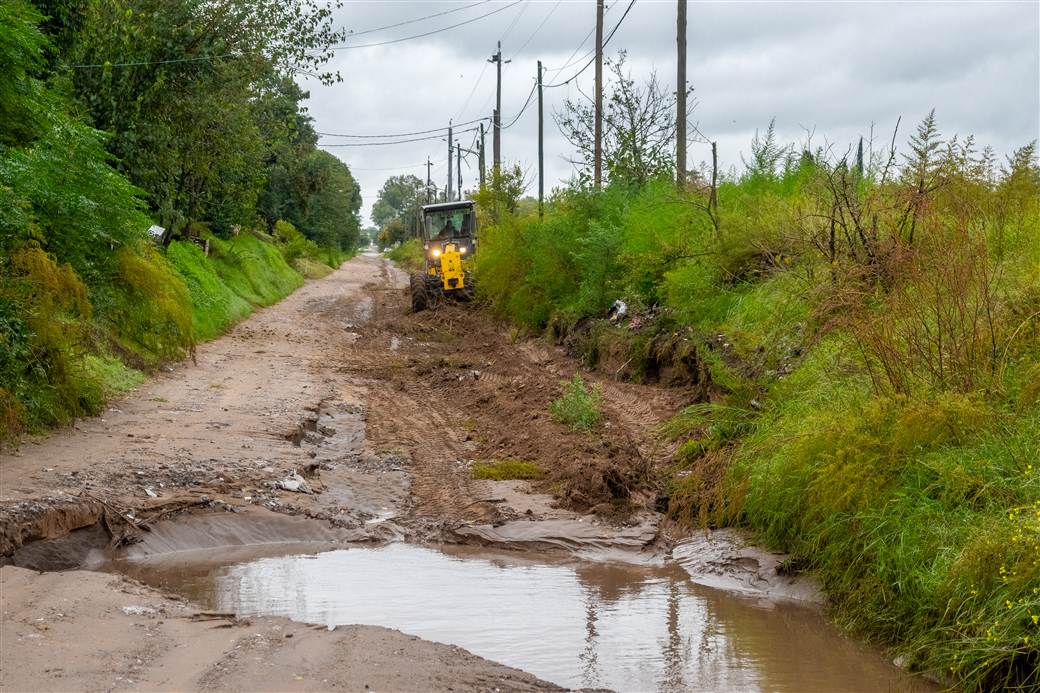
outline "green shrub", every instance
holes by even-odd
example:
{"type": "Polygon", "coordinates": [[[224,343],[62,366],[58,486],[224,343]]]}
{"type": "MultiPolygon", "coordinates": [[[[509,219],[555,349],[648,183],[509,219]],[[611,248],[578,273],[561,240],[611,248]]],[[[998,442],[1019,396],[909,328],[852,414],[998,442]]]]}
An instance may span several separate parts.
{"type": "Polygon", "coordinates": [[[273,236],[286,262],[292,265],[297,259],[304,258],[315,259],[319,257],[320,249],[314,241],[308,239],[290,223],[280,219],[274,224],[273,236]]]}
{"type": "Polygon", "coordinates": [[[471,478],[481,480],[533,480],[542,478],[544,473],[541,467],[535,462],[515,460],[494,460],[486,462],[479,462],[472,465],[471,472],[471,478]]]}
{"type": "MultiPolygon", "coordinates": [[[[841,623],[901,650],[915,667],[943,672],[965,690],[1040,688],[1040,474],[1035,467],[1040,448],[1040,177],[1035,144],[1019,149],[995,175],[971,149],[972,138],[935,143],[925,122],[910,143],[918,160],[882,173],[869,162],[831,161],[824,151],[786,157],[778,146],[743,174],[722,176],[713,207],[702,178],[678,194],[672,181],[612,181],[600,192],[584,188],[580,180],[553,195],[542,218],[530,212],[508,215],[477,197],[481,223],[477,291],[493,313],[532,331],[546,331],[586,364],[620,376],[661,380],[680,351],[699,399],[663,427],[679,444],[667,480],[670,516],[684,524],[743,524],[772,546],[793,552],[823,579],[841,623]],[[604,314],[615,299],[625,300],[630,317],[608,326],[604,314]],[[921,179],[943,181],[923,195],[921,179]]],[[[594,394],[573,383],[551,409],[558,420],[582,422],[583,403],[594,394]]]]}
{"type": "Polygon", "coordinates": [[[385,256],[396,264],[402,269],[410,272],[423,271],[425,267],[425,256],[422,241],[418,238],[411,238],[402,242],[385,252],[385,256]]]}
{"type": "Polygon", "coordinates": [[[553,401],[550,406],[550,412],[554,419],[568,426],[574,431],[589,430],[599,422],[602,414],[601,405],[601,392],[599,386],[594,386],[591,390],[587,388],[582,378],[576,374],[573,379],[565,385],[565,392],[563,396],[553,401]]]}

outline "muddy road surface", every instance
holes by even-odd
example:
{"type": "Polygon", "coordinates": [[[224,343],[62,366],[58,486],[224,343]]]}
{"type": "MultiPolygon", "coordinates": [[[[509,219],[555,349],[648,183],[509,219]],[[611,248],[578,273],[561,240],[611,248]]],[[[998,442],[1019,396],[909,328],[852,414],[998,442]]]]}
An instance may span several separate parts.
{"type": "Polygon", "coordinates": [[[198,349],[197,364],[181,363],[164,370],[95,418],[0,454],[0,690],[550,690],[560,687],[626,690],[929,690],[929,685],[894,668],[878,653],[842,637],[821,616],[822,595],[810,579],[779,574],[782,557],[758,550],[730,532],[676,540],[656,512],[655,470],[667,463],[673,449],[655,435],[657,425],[691,400],[693,393],[583,375],[602,389],[603,420],[592,433],[574,433],[551,418],[548,407],[580,365],[556,346],[520,337],[473,307],[448,304],[416,315],[406,311],[407,277],[379,257],[365,254],[239,325],[225,336],[198,349]],[[529,482],[475,480],[473,464],[505,461],[535,462],[545,472],[529,482]]]}

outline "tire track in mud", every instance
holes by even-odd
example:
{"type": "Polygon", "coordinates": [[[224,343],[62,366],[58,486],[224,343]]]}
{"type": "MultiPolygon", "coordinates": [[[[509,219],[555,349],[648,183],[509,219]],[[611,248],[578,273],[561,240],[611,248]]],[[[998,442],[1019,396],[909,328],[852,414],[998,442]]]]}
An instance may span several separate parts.
{"type": "Polygon", "coordinates": [[[418,314],[409,313],[404,291],[378,291],[375,316],[352,347],[345,369],[372,380],[369,386],[368,442],[376,449],[399,450],[409,458],[415,514],[455,521],[495,521],[502,513],[487,499],[488,484],[471,480],[468,461],[515,459],[538,462],[548,476],[534,488],[554,493],[565,506],[609,514],[651,508],[657,494],[649,487],[652,465],[667,461],[674,446],[662,443],[657,434],[658,424],[686,404],[686,392],[611,381],[596,373],[582,373],[583,378],[602,387],[605,423],[590,434],[573,433],[550,418],[548,404],[560,395],[563,384],[580,370],[578,362],[558,348],[538,340],[515,339],[515,334],[475,306],[446,303],[418,314]]]}

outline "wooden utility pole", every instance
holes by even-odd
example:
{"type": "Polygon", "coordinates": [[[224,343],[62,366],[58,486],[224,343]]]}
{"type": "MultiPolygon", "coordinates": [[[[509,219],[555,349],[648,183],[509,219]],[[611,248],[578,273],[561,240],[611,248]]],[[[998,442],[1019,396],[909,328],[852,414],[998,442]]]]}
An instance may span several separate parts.
{"type": "Polygon", "coordinates": [[[538,114],[538,175],[539,179],[538,190],[538,202],[539,216],[543,215],[544,211],[543,207],[544,203],[544,134],[543,111],[543,89],[542,74],[543,72],[542,63],[539,59],[537,63],[538,114]]]}
{"type": "Polygon", "coordinates": [[[600,189],[602,181],[602,106],[603,84],[603,24],[604,4],[603,0],[597,0],[596,7],[595,83],[594,145],[594,187],[600,189]]]}
{"type": "Polygon", "coordinates": [[[426,164],[427,169],[426,190],[426,200],[427,204],[431,204],[431,168],[432,164],[429,157],[428,158],[426,164]]]}
{"type": "MultiPolygon", "coordinates": [[[[494,112],[493,127],[493,170],[498,171],[501,164],[501,105],[502,83],[502,65],[501,42],[499,41],[497,45],[497,50],[488,61],[496,64],[497,75],[496,96],[496,107],[494,112]]],[[[511,61],[504,61],[507,63],[511,61]]]]}
{"type": "Polygon", "coordinates": [[[451,201],[453,198],[453,173],[452,164],[453,146],[452,137],[453,133],[452,128],[451,121],[449,121],[448,136],[448,159],[446,197],[446,201],[451,201]]]}
{"type": "Polygon", "coordinates": [[[478,153],[479,175],[479,182],[481,187],[483,187],[485,183],[485,134],[484,123],[480,122],[480,140],[478,153]]]}
{"type": "Polygon", "coordinates": [[[681,188],[685,187],[686,172],[687,118],[686,97],[686,44],[687,22],[687,0],[677,0],[677,77],[676,110],[676,177],[677,185],[681,188]]]}
{"type": "Polygon", "coordinates": [[[456,144],[457,180],[457,195],[458,199],[462,200],[462,187],[461,154],[462,149],[460,143],[456,144]]]}

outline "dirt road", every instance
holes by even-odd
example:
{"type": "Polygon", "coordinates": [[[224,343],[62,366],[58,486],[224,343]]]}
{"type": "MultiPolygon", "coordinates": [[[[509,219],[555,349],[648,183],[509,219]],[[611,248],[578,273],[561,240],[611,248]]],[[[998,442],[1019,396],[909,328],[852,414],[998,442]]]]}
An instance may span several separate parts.
{"type": "MultiPolygon", "coordinates": [[[[447,306],[411,316],[405,308],[405,276],[378,257],[361,256],[198,349],[198,364],[178,363],[111,405],[105,414],[5,453],[0,461],[0,551],[8,562],[40,570],[92,566],[116,543],[134,543],[164,518],[189,513],[237,513],[244,522],[216,536],[149,537],[148,550],[177,550],[179,540],[192,546],[313,540],[340,542],[407,538],[638,553],[652,550],[657,528],[646,471],[669,452],[652,437],[653,425],[683,404],[685,393],[603,381],[605,422],[595,436],[571,433],[548,415],[548,405],[579,366],[559,349],[537,341],[524,341],[471,307],[447,306]],[[474,481],[469,470],[474,460],[534,460],[546,470],[546,479],[537,483],[474,481]],[[31,544],[34,540],[62,538],[61,542],[31,544]]],[[[128,681],[168,688],[322,688],[334,681],[352,688],[362,681],[399,689],[408,680],[485,688],[520,689],[545,683],[461,652],[382,629],[358,627],[315,643],[320,633],[263,618],[252,627],[230,621],[216,636],[187,617],[192,610],[141,587],[97,573],[38,574],[3,567],[4,641],[0,688],[21,688],[33,682],[89,688],[129,688],[128,681]],[[268,678],[260,668],[228,665],[228,659],[272,647],[280,654],[258,656],[278,672],[268,678]],[[356,654],[388,649],[408,655],[400,671],[356,654]],[[291,662],[305,654],[312,673],[297,680],[291,662]],[[128,593],[148,608],[127,614],[128,593]],[[65,663],[57,669],[47,653],[57,646],[65,663]],[[145,633],[152,647],[141,655],[145,633]]]]}

